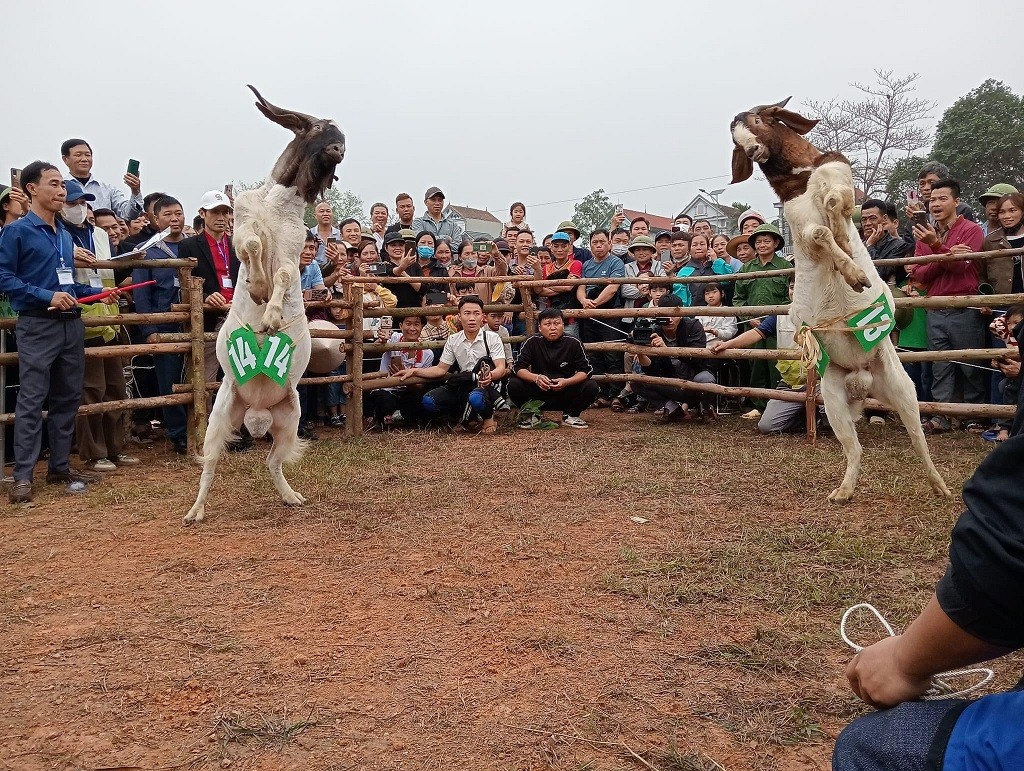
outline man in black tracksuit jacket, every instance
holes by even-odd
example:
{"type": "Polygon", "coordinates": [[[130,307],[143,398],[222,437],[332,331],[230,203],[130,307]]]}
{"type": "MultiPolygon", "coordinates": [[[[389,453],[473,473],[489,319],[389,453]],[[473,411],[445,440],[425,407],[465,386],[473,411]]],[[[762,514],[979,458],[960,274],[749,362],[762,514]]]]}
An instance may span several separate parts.
{"type": "Polygon", "coordinates": [[[559,308],[547,308],[539,316],[540,333],[531,336],[524,344],[514,365],[515,376],[508,383],[509,398],[518,406],[537,400],[543,401],[545,410],[562,410],[564,425],[585,429],[586,424],[580,417],[581,412],[591,405],[598,396],[599,386],[590,379],[592,369],[580,339],[564,334],[564,316],[559,308]]]}

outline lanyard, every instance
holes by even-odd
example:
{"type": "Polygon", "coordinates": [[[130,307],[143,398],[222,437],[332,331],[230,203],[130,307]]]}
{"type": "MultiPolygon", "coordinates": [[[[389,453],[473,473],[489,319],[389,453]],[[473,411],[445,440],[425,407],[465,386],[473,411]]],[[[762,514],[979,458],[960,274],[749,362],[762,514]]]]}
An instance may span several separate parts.
{"type": "MultiPolygon", "coordinates": [[[[61,268],[64,269],[66,268],[63,246],[63,240],[60,227],[58,226],[51,242],[59,258],[61,268]]],[[[50,232],[47,227],[48,241],[50,237],[50,232]]]]}
{"type": "MultiPolygon", "coordinates": [[[[221,240],[214,241],[217,251],[224,263],[225,272],[230,273],[229,252],[226,253],[221,240]]],[[[225,235],[222,240],[226,241],[227,236],[225,235]]]]}

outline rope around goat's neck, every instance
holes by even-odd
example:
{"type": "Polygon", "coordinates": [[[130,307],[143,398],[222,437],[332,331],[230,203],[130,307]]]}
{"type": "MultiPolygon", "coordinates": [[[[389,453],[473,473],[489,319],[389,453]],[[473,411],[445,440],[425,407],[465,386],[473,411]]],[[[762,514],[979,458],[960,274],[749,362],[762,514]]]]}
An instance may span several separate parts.
{"type": "Polygon", "coordinates": [[[851,327],[845,324],[851,317],[868,310],[885,306],[885,301],[877,301],[861,309],[857,309],[843,316],[837,316],[813,326],[803,325],[797,331],[794,337],[794,341],[801,349],[801,363],[804,368],[816,367],[821,354],[821,346],[815,333],[820,332],[841,332],[852,333],[891,325],[891,320],[880,321],[869,324],[851,327]]]}
{"type": "MultiPolygon", "coordinates": [[[[934,700],[958,698],[969,694],[982,688],[994,679],[995,674],[993,670],[985,668],[966,668],[940,673],[932,677],[930,689],[921,698],[925,700],[934,700]],[[974,684],[958,690],[947,681],[954,678],[961,678],[973,675],[983,675],[982,679],[974,684]]],[[[867,603],[861,603],[848,608],[842,616],[840,627],[840,636],[847,645],[859,654],[865,647],[853,642],[846,633],[846,625],[849,618],[853,613],[862,610],[869,610],[885,629],[889,636],[896,636],[894,629],[874,606],[867,603]]]]}

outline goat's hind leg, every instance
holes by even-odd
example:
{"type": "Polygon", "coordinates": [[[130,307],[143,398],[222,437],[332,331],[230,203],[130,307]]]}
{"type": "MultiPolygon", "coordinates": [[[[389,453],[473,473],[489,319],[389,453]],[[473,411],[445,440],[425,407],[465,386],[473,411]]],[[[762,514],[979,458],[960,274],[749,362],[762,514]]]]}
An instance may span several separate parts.
{"type": "Polygon", "coordinates": [[[895,409],[899,415],[909,435],[912,446],[925,468],[926,474],[933,492],[937,497],[952,498],[952,494],[930,456],[928,445],[922,428],[919,407],[915,388],[912,380],[903,368],[890,344],[883,342],[884,349],[879,352],[878,365],[873,371],[873,395],[895,409]]]}
{"type": "Polygon", "coordinates": [[[307,499],[291,487],[283,473],[283,463],[297,461],[305,447],[305,443],[297,437],[297,431],[300,418],[300,409],[296,392],[292,387],[287,398],[270,410],[273,417],[272,428],[273,444],[267,459],[267,464],[272,480],[284,503],[290,506],[298,506],[306,503],[307,499]]]}
{"type": "Polygon", "coordinates": [[[830,261],[836,270],[841,274],[848,285],[856,291],[860,292],[871,285],[870,280],[864,271],[859,268],[851,257],[840,248],[832,231],[824,225],[812,224],[806,226],[802,234],[804,242],[808,243],[810,255],[815,259],[830,261]]]}
{"type": "Polygon", "coordinates": [[[233,381],[225,380],[219,392],[211,414],[203,448],[203,469],[196,501],[184,518],[184,524],[203,522],[205,515],[205,504],[215,477],[216,466],[227,442],[242,423],[245,405],[238,399],[233,381]]]}
{"type": "Polygon", "coordinates": [[[862,448],[857,435],[855,419],[859,412],[859,405],[851,403],[846,382],[847,372],[830,363],[821,380],[821,391],[824,401],[825,411],[832,429],[843,450],[847,463],[843,479],[839,487],[832,491],[828,497],[829,501],[842,504],[848,502],[853,496],[859,474],[862,454],[862,448]]]}

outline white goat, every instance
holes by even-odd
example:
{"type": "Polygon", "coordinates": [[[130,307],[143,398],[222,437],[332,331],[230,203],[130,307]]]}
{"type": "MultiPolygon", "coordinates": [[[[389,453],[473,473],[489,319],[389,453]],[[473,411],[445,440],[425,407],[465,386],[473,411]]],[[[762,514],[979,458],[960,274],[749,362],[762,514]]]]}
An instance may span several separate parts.
{"type": "MultiPolygon", "coordinates": [[[[271,120],[290,129],[296,134],[261,187],[238,194],[234,207],[234,242],[241,263],[232,305],[217,338],[217,357],[225,374],[211,415],[203,447],[203,471],[196,501],[184,519],[186,523],[202,521],[217,462],[226,445],[243,423],[253,437],[259,438],[270,432],[274,441],[266,462],[273,481],[285,505],[302,505],[306,499],[291,488],[283,473],[283,464],[297,461],[305,446],[296,436],[300,415],[297,386],[310,357],[310,339],[300,287],[298,264],[305,237],[303,211],[333,183],[335,168],[345,155],[345,137],[335,122],[273,107],[250,85],[258,100],[256,107],[271,120]],[[249,327],[255,332],[258,347],[271,335],[283,331],[293,342],[286,382],[280,384],[262,372],[241,383],[234,377],[231,356],[238,358],[239,350],[229,351],[229,340],[237,330],[249,327]]],[[[276,350],[266,352],[266,364],[289,361],[276,350]]]]}
{"type": "MultiPolygon", "coordinates": [[[[934,494],[950,498],[950,491],[932,462],[922,428],[915,388],[902,366],[887,333],[867,352],[851,331],[843,331],[849,319],[858,317],[880,300],[886,300],[889,309],[894,308],[890,289],[880,278],[853,223],[854,189],[850,162],[839,153],[823,153],[802,137],[818,123],[785,109],[788,99],[774,105],[756,107],[733,118],[731,133],[735,145],[732,162],[733,184],[748,179],[756,161],[783,203],[785,216],[792,229],[796,280],[790,315],[796,325],[822,330],[817,334],[830,360],[821,380],[821,391],[828,420],[846,455],[847,465],[841,485],[830,493],[828,500],[843,504],[852,498],[860,470],[862,451],[854,423],[862,414],[864,400],[870,395],[894,407],[906,427],[913,447],[923,463],[934,494]]],[[[872,318],[860,321],[863,328],[883,320],[881,307],[872,318]]],[[[885,327],[862,330],[873,340],[884,334],[885,327]]]]}

